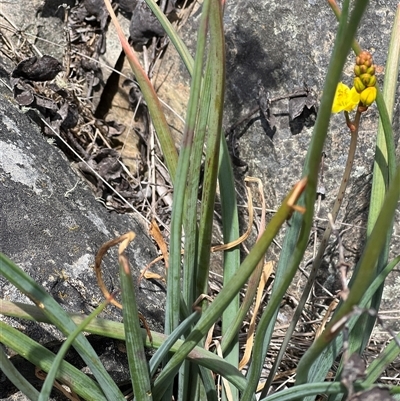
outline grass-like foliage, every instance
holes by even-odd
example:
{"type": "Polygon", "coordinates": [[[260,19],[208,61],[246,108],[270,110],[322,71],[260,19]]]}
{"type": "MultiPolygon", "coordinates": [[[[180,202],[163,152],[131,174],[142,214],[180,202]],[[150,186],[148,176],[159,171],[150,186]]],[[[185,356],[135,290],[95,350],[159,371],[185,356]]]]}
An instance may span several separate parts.
{"type": "MultiPolygon", "coordinates": [[[[352,354],[363,352],[375,322],[386,277],[400,259],[388,260],[394,214],[400,195],[400,167],[396,167],[391,119],[397,82],[400,48],[400,10],[397,11],[388,57],[383,92],[377,87],[373,65],[354,39],[368,1],[344,1],[340,11],[333,0],[328,1],[339,21],[317,118],[302,175],[265,228],[245,259],[241,261],[237,240],[240,236],[233,173],[222,124],[225,84],[225,50],[223,20],[223,0],[204,0],[198,32],[196,53],[193,60],[184,44],[153,0],[145,0],[160,21],[191,75],[190,99],[187,108],[185,129],[178,153],[162,108],[152,85],[123,34],[109,2],[104,0],[148,107],[174,187],[165,314],[165,334],[151,332],[140,327],[130,268],[124,250],[135,234],[130,233],[110,242],[107,246],[120,243],[119,260],[124,324],[107,321],[95,317],[107,302],[116,303],[112,295],[89,317],[69,315],[35,282],[4,255],[0,254],[0,273],[34,302],[36,307],[2,301],[0,308],[2,314],[51,323],[64,333],[67,339],[57,356],[13,328],[0,321],[0,341],[49,374],[39,394],[12,366],[0,347],[1,369],[31,400],[46,400],[55,379],[68,385],[73,392],[85,400],[124,400],[122,393],[107,373],[82,331],[125,340],[135,400],[255,400],[257,391],[261,391],[260,399],[267,401],[303,399],[312,401],[319,394],[326,394],[329,400],[350,399],[353,393],[377,391],[375,400],[387,390],[377,387],[376,382],[383,371],[397,356],[400,350],[395,341],[369,366],[361,380],[347,382],[341,379],[340,372],[354,358],[352,354]],[[375,98],[380,114],[366,244],[348,286],[343,288],[339,305],[325,328],[301,359],[297,369],[296,383],[290,388],[268,395],[275,374],[309,295],[331,233],[336,233],[334,225],[351,172],[360,121],[375,98]],[[308,281],[286,336],[266,381],[260,387],[260,378],[281,301],[303,260],[312,226],[320,160],[332,111],[342,112],[352,138],[346,168],[331,217],[314,260],[308,281]],[[287,231],[268,302],[259,317],[245,375],[239,369],[239,331],[256,295],[262,272],[264,256],[281,227],[288,219],[287,231]],[[233,245],[224,247],[222,290],[211,302],[205,298],[193,309],[194,302],[209,290],[209,275],[214,205],[218,187],[221,205],[224,243],[233,245]],[[353,90],[339,83],[343,67],[352,47],[358,57],[353,90]],[[69,346],[73,346],[89,367],[95,381],[62,360],[69,346]],[[222,339],[215,353],[205,349],[207,333],[219,321],[222,329],[222,339]],[[326,381],[327,374],[342,353],[344,326],[347,343],[335,381],[326,381]],[[157,350],[149,362],[145,355],[145,347],[157,350]],[[201,203],[198,191],[201,175],[202,179],[201,203]],[[247,294],[242,303],[239,295],[244,289],[247,294]]],[[[400,393],[400,386],[387,389],[393,394],[400,393]]]]}

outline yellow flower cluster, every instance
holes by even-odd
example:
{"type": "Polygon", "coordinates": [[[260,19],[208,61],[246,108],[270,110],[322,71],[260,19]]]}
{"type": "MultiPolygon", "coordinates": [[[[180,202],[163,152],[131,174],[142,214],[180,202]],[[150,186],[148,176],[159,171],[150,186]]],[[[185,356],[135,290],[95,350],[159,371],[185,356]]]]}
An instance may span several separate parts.
{"type": "Polygon", "coordinates": [[[371,54],[364,50],[356,59],[356,64],[354,68],[355,77],[354,80],[354,85],[351,89],[346,85],[341,82],[338,84],[332,108],[332,113],[337,113],[342,111],[346,111],[348,112],[352,110],[358,105],[365,107],[365,108],[369,106],[375,101],[377,93],[375,71],[371,54]]]}

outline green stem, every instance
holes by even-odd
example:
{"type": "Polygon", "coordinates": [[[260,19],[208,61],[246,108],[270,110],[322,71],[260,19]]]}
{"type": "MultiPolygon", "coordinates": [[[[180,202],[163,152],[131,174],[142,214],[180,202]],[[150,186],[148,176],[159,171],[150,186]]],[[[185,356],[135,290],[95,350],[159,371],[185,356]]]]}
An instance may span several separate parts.
{"type": "Polygon", "coordinates": [[[184,206],[186,187],[194,135],[194,130],[196,122],[200,96],[202,77],[202,70],[209,16],[210,1],[204,2],[198,37],[198,41],[195,60],[194,76],[193,74],[188,110],[188,114],[182,141],[181,150],[178,162],[178,169],[179,173],[176,178],[174,191],[171,221],[170,256],[170,265],[168,269],[167,281],[168,285],[167,290],[166,319],[165,324],[165,333],[169,335],[179,324],[180,317],[179,308],[181,293],[181,243],[182,225],[184,213],[184,206]]]}
{"type": "MultiPolygon", "coordinates": [[[[287,348],[289,342],[295,329],[297,323],[303,311],[304,306],[308,298],[321,264],[330,237],[332,232],[332,226],[328,223],[326,228],[319,247],[318,252],[314,259],[308,279],[301,298],[292,319],[277,357],[270,372],[265,386],[261,395],[262,397],[266,395],[278,368],[281,360],[287,348]]],[[[351,139],[347,157],[346,166],[342,178],[338,193],[331,213],[332,215],[333,222],[335,222],[344,198],[345,193],[350,177],[354,160],[355,153],[357,145],[357,140],[361,114],[357,111],[354,123],[356,130],[351,133],[351,139]]]]}
{"type": "Polygon", "coordinates": [[[296,383],[300,384],[308,382],[308,373],[313,363],[334,338],[339,334],[341,329],[346,321],[346,317],[350,314],[354,306],[358,304],[374,279],[375,273],[375,266],[382,249],[386,241],[386,235],[394,214],[400,194],[400,167],[398,167],[383,206],[373,230],[369,237],[362,256],[359,263],[359,273],[355,278],[347,299],[343,303],[338,309],[330,322],[324,331],[316,340],[301,359],[297,369],[297,376],[296,383]]]}

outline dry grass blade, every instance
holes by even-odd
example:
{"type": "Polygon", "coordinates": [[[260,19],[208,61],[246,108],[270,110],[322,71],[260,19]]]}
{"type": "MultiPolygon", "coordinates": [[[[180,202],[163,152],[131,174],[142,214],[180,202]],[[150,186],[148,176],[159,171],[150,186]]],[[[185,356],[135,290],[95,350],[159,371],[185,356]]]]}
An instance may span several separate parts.
{"type": "Polygon", "coordinates": [[[165,262],[165,268],[168,269],[169,262],[168,255],[168,249],[164,239],[159,228],[159,227],[155,221],[153,220],[150,226],[149,232],[156,242],[162,254],[163,258],[165,262]]]}
{"type": "Polygon", "coordinates": [[[264,266],[260,281],[258,286],[254,309],[250,322],[249,327],[247,334],[245,350],[243,357],[239,364],[239,370],[243,369],[248,363],[250,359],[253,346],[253,340],[256,327],[256,323],[257,313],[261,305],[262,297],[265,286],[273,271],[273,262],[269,260],[264,266]]]}
{"type": "MultiPolygon", "coordinates": [[[[226,393],[224,393],[227,400],[228,401],[233,401],[233,395],[228,381],[223,377],[220,378],[222,378],[222,382],[225,392],[226,393]]],[[[223,355],[221,345],[219,341],[214,341],[217,355],[223,358],[223,355]]]]}
{"type": "MultiPolygon", "coordinates": [[[[72,401],[81,401],[81,399],[71,388],[70,390],[71,392],[67,391],[67,389],[61,383],[56,380],[54,382],[54,388],[58,389],[65,397],[72,401]]],[[[43,381],[47,378],[47,373],[42,370],[38,367],[36,365],[35,370],[35,376],[39,379],[43,381]]]]}
{"type": "MultiPolygon", "coordinates": [[[[254,216],[254,212],[251,192],[250,187],[246,186],[248,197],[248,207],[249,219],[248,226],[246,232],[242,235],[236,240],[226,244],[218,245],[212,247],[211,252],[223,251],[231,249],[239,245],[246,240],[249,236],[251,232],[253,221],[254,216]]],[[[245,180],[247,182],[255,182],[259,181],[259,185],[261,185],[261,180],[251,177],[246,177],[245,180]]],[[[265,218],[264,220],[264,226],[265,224],[265,218]]],[[[264,215],[265,217],[265,210],[264,215]]]]}
{"type": "Polygon", "coordinates": [[[319,337],[324,330],[326,326],[327,323],[331,317],[339,302],[339,300],[338,299],[334,299],[330,304],[327,311],[326,312],[321,323],[316,332],[314,341],[319,337]]]}
{"type": "Polygon", "coordinates": [[[160,255],[145,266],[146,267],[142,270],[138,279],[138,283],[139,285],[142,279],[142,278],[151,279],[161,280],[165,282],[165,278],[163,277],[157,273],[149,272],[148,269],[153,265],[159,261],[160,261],[164,259],[164,255],[160,255]]]}
{"type": "MultiPolygon", "coordinates": [[[[246,366],[250,359],[253,346],[253,341],[255,330],[257,314],[259,308],[261,304],[262,296],[265,286],[273,270],[273,263],[269,262],[265,264],[261,273],[260,271],[263,264],[262,259],[250,279],[249,282],[250,291],[247,291],[243,303],[245,304],[248,297],[253,299],[254,293],[251,289],[255,287],[258,281],[256,300],[247,335],[246,344],[244,355],[239,364],[239,369],[242,369],[246,366]]],[[[260,227],[257,239],[257,241],[265,230],[265,219],[266,209],[263,186],[260,179],[252,177],[246,177],[245,182],[254,182],[258,184],[258,191],[261,198],[262,210],[260,227]]]]}

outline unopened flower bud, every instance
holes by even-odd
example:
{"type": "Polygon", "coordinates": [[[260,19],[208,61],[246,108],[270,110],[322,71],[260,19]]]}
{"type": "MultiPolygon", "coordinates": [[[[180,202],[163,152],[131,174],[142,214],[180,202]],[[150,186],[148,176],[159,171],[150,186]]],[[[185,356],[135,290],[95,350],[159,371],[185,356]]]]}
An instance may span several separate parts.
{"type": "Polygon", "coordinates": [[[375,65],[373,65],[369,67],[366,72],[367,73],[371,75],[374,75],[375,73],[375,65]]]}
{"type": "Polygon", "coordinates": [[[365,51],[362,51],[356,59],[356,64],[359,65],[365,65],[369,68],[372,64],[372,56],[369,52],[365,51]]]}
{"type": "Polygon", "coordinates": [[[375,101],[377,94],[377,90],[375,86],[371,87],[369,87],[362,91],[360,95],[360,99],[361,103],[365,106],[369,106],[375,101]]]}
{"type": "Polygon", "coordinates": [[[360,93],[366,89],[366,85],[364,85],[360,77],[355,77],[353,83],[353,85],[357,92],[360,93]]]}
{"type": "Polygon", "coordinates": [[[354,67],[354,73],[356,78],[354,80],[354,86],[357,92],[360,93],[364,91],[368,87],[374,87],[376,84],[375,71],[375,67],[373,63],[372,55],[366,51],[362,51],[356,58],[356,64],[354,67]]]}
{"type": "Polygon", "coordinates": [[[376,84],[376,76],[374,75],[373,74],[370,78],[369,82],[367,86],[370,87],[374,87],[376,84]]]}
{"type": "Polygon", "coordinates": [[[365,73],[360,76],[360,78],[362,82],[365,86],[368,86],[369,82],[369,81],[371,77],[369,74],[365,73]]]}

